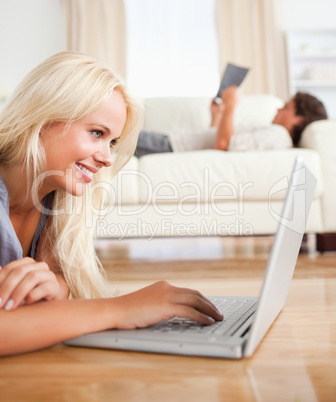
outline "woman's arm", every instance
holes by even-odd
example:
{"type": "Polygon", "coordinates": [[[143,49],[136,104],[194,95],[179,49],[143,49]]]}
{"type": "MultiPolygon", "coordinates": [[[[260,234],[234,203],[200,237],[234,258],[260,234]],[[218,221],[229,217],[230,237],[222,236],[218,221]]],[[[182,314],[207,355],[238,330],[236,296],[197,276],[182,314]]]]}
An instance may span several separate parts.
{"type": "Polygon", "coordinates": [[[220,321],[224,318],[209,301],[197,291],[172,286],[165,282],[158,282],[152,285],[127,295],[111,299],[75,300],[53,300],[22,306],[13,311],[0,310],[0,356],[21,353],[35,350],[50,346],[56,343],[88,333],[112,328],[123,329],[131,329],[145,327],[176,316],[189,318],[205,325],[211,324],[215,320],[220,321]]]}
{"type": "Polygon", "coordinates": [[[221,150],[227,150],[228,148],[231,137],[234,135],[234,113],[237,102],[238,95],[237,94],[237,86],[231,86],[223,91],[221,95],[222,100],[222,104],[224,107],[219,125],[218,126],[215,148],[221,150]]]}

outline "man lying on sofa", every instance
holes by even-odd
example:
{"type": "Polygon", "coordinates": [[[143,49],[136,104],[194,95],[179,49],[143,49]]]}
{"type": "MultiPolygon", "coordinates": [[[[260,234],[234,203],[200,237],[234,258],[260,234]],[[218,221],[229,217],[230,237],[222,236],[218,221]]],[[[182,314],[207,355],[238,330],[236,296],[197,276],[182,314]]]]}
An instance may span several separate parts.
{"type": "Polygon", "coordinates": [[[234,114],[238,99],[238,90],[236,86],[231,86],[221,93],[222,103],[218,105],[214,100],[211,105],[211,128],[196,132],[172,132],[163,134],[141,131],[139,137],[135,156],[140,157],[150,153],[181,152],[213,148],[226,151],[243,151],[254,150],[283,149],[298,145],[303,130],[310,123],[317,120],[327,119],[326,110],[322,102],[308,93],[298,92],[294,97],[290,98],[278,112],[269,126],[241,130],[234,128],[234,114]]]}

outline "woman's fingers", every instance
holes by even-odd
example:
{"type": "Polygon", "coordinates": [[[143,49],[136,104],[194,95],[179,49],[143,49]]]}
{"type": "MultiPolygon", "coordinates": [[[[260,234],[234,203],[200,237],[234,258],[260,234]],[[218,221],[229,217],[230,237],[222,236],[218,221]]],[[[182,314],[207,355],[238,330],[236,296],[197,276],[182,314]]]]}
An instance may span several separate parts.
{"type": "Polygon", "coordinates": [[[180,291],[177,296],[176,303],[186,306],[191,307],[203,315],[207,316],[217,321],[223,320],[223,316],[217,309],[210,301],[210,300],[203,296],[200,292],[187,289],[182,289],[182,293],[180,288],[180,291]]]}
{"type": "Polygon", "coordinates": [[[24,302],[30,303],[41,299],[50,297],[51,298],[55,297],[59,289],[59,285],[55,275],[50,271],[47,264],[43,262],[37,262],[30,258],[26,258],[12,262],[5,266],[0,272],[0,308],[5,308],[6,310],[10,310],[14,309],[24,302]]]}
{"type": "Polygon", "coordinates": [[[25,300],[25,304],[31,304],[36,302],[39,300],[51,300],[55,298],[58,294],[60,285],[59,284],[54,273],[50,271],[49,272],[45,282],[39,285],[30,291],[25,300]]]}
{"type": "Polygon", "coordinates": [[[3,268],[0,273],[0,295],[4,304],[5,301],[18,285],[21,281],[30,271],[38,269],[43,270],[48,270],[47,264],[43,263],[37,263],[33,260],[29,258],[25,259],[14,261],[10,263],[3,268]]]}
{"type": "Polygon", "coordinates": [[[139,328],[155,324],[163,320],[167,320],[176,316],[186,318],[197,321],[205,325],[211,324],[215,321],[221,321],[223,316],[210,301],[197,291],[189,289],[175,287],[165,282],[158,282],[131,294],[117,298],[117,304],[121,305],[120,309],[123,313],[118,319],[117,327],[130,329],[133,328],[139,328]]]}
{"type": "Polygon", "coordinates": [[[36,263],[32,258],[28,257],[22,259],[13,261],[9,263],[4,267],[1,268],[0,273],[0,287],[10,273],[15,269],[19,267],[23,268],[24,267],[28,265],[29,266],[30,266],[34,263],[36,263]]]}
{"type": "MultiPolygon", "coordinates": [[[[199,317],[198,321],[201,319],[203,323],[205,315],[213,320],[221,321],[224,317],[211,302],[204,296],[200,292],[196,290],[186,288],[176,287],[171,285],[167,283],[160,283],[159,281],[158,286],[162,285],[162,289],[163,294],[166,293],[166,299],[162,299],[168,301],[168,304],[176,310],[177,310],[178,306],[184,306],[188,308],[184,311],[195,311],[192,317],[199,317]]],[[[188,316],[188,318],[195,319],[189,316],[188,316]]]]}
{"type": "Polygon", "coordinates": [[[187,318],[193,321],[199,322],[201,324],[206,325],[210,325],[214,323],[216,322],[214,321],[220,321],[224,318],[222,316],[216,320],[209,315],[193,308],[185,305],[181,305],[176,309],[176,313],[175,316],[178,317],[183,318],[187,318]]]}
{"type": "Polygon", "coordinates": [[[59,285],[53,272],[44,270],[38,270],[34,271],[30,271],[21,281],[16,287],[9,298],[14,302],[6,309],[10,310],[14,309],[20,305],[24,300],[24,304],[31,304],[39,300],[46,299],[50,299],[54,298],[57,294],[59,289],[59,285]]]}
{"type": "Polygon", "coordinates": [[[175,303],[189,305],[192,307],[209,315],[214,316],[215,319],[222,319],[223,316],[208,298],[201,294],[199,291],[191,289],[175,287],[176,295],[177,298],[175,303]]]}
{"type": "Polygon", "coordinates": [[[50,270],[49,269],[48,265],[44,262],[36,262],[36,261],[29,257],[25,257],[25,258],[18,260],[13,261],[8,264],[0,270],[0,287],[9,275],[14,274],[19,276],[22,272],[24,273],[36,268],[37,267],[40,269],[50,270]]]}

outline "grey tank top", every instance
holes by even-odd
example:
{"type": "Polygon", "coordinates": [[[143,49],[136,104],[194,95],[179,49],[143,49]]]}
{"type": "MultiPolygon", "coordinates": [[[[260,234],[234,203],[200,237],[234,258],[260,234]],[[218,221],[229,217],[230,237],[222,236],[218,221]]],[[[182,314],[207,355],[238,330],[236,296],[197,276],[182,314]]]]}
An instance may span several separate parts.
{"type": "MultiPolygon", "coordinates": [[[[23,258],[23,253],[21,245],[10,220],[9,215],[9,201],[8,192],[4,182],[0,173],[0,266],[4,267],[9,262],[23,258]]],[[[43,200],[44,211],[43,211],[36,231],[33,240],[29,255],[30,257],[35,258],[38,242],[42,231],[48,216],[47,212],[43,212],[51,209],[54,197],[54,193],[50,193],[43,200]]]]}

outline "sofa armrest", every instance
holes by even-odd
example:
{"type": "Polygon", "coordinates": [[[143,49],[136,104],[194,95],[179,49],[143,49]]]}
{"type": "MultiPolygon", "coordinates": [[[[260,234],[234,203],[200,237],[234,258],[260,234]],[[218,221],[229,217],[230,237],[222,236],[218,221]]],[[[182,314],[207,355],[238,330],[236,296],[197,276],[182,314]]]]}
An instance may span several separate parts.
{"type": "Polygon", "coordinates": [[[336,232],[336,216],[335,212],[336,196],[336,157],[335,153],[336,147],[336,120],[322,120],[310,124],[304,131],[300,143],[300,147],[312,149],[319,153],[321,160],[321,169],[324,182],[323,184],[324,192],[322,200],[322,206],[323,226],[324,232],[336,232]]]}

